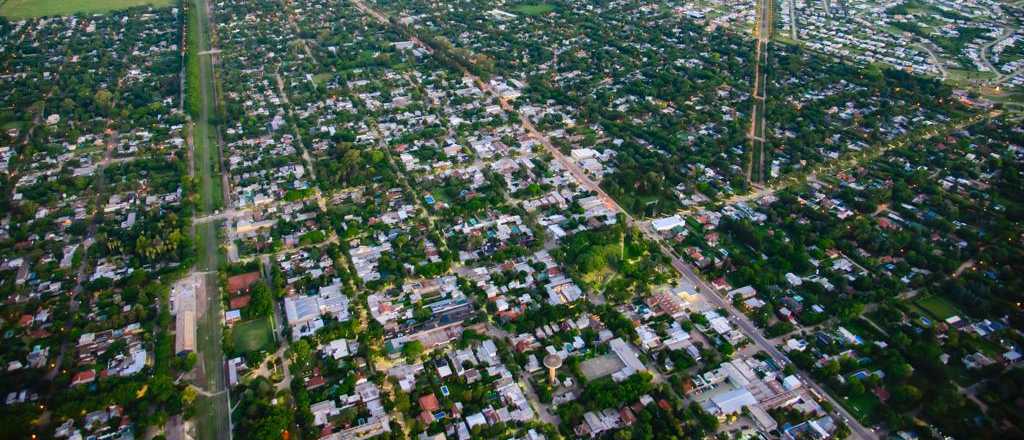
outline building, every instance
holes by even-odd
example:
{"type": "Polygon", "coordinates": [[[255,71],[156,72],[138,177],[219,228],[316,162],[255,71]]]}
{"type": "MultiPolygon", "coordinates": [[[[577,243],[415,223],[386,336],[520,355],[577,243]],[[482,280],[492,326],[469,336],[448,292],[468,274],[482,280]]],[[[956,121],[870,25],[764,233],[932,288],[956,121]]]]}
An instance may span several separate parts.
{"type": "Polygon", "coordinates": [[[329,315],[341,321],[349,320],[349,299],[341,293],[341,286],[338,282],[329,286],[321,287],[317,296],[294,295],[284,298],[284,304],[286,319],[293,332],[292,337],[296,339],[313,334],[324,325],[322,315],[329,315]]]}
{"type": "Polygon", "coordinates": [[[639,358],[635,349],[627,342],[620,338],[614,338],[609,343],[611,350],[618,358],[624,366],[622,369],[612,375],[614,381],[621,381],[638,372],[648,370],[639,358]]]}
{"type": "Polygon", "coordinates": [[[825,416],[818,419],[806,421],[800,424],[791,427],[783,432],[783,439],[788,440],[806,439],[821,440],[829,438],[836,427],[833,419],[829,416],[825,416]]]}
{"type": "Polygon", "coordinates": [[[685,220],[678,215],[673,215],[673,216],[656,219],[651,221],[651,224],[655,231],[660,232],[665,232],[670,231],[676,228],[685,226],[685,220]]]}
{"type": "Polygon", "coordinates": [[[756,398],[745,388],[738,388],[712,397],[709,402],[711,405],[706,409],[713,414],[720,416],[727,416],[741,412],[743,408],[753,406],[757,404],[756,398]]]}
{"type": "Polygon", "coordinates": [[[182,310],[176,315],[175,332],[175,351],[179,354],[184,354],[195,351],[196,333],[195,310],[182,310]]]}
{"type": "Polygon", "coordinates": [[[174,295],[175,323],[175,352],[178,354],[184,354],[195,351],[196,347],[196,294],[195,290],[197,285],[194,278],[190,278],[181,281],[174,286],[173,291],[174,295]]]}

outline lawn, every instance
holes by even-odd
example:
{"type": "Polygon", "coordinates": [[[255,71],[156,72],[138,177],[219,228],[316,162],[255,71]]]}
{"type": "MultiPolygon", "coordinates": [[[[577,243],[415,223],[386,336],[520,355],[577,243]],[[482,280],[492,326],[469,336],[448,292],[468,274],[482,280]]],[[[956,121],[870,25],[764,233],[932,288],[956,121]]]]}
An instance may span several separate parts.
{"type": "Polygon", "coordinates": [[[269,317],[264,317],[237,323],[234,327],[232,337],[236,351],[248,353],[261,350],[268,351],[273,351],[274,347],[273,332],[269,317]]]}
{"type": "Polygon", "coordinates": [[[178,0],[5,0],[0,7],[0,15],[14,19],[20,19],[45,16],[52,16],[69,15],[77,13],[99,13],[130,8],[135,6],[148,5],[159,7],[178,5],[178,0]]]}
{"type": "Polygon", "coordinates": [[[553,5],[544,3],[532,4],[527,3],[518,5],[512,8],[513,11],[523,15],[532,16],[537,16],[547,14],[551,12],[555,9],[553,5]]]}
{"type": "Polygon", "coordinates": [[[940,320],[944,320],[952,316],[961,314],[959,310],[954,304],[942,297],[937,295],[933,295],[920,299],[916,301],[916,305],[926,311],[934,317],[940,320]]]}

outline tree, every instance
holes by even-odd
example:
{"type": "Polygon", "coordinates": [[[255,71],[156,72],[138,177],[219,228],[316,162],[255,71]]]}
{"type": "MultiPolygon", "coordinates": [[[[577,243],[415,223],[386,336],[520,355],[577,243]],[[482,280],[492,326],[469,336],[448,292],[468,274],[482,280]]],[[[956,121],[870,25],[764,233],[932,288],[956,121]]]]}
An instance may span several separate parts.
{"type": "Polygon", "coordinates": [[[893,389],[892,400],[893,405],[900,409],[907,410],[911,409],[917,406],[922,396],[922,392],[916,387],[912,385],[907,384],[898,386],[893,389]]]}
{"type": "Polygon", "coordinates": [[[272,405],[268,402],[259,399],[247,408],[247,416],[242,418],[239,429],[244,434],[243,437],[261,440],[277,440],[282,438],[282,433],[286,431],[292,418],[288,411],[283,407],[279,405],[272,405]]]}
{"type": "Polygon", "coordinates": [[[247,308],[250,316],[257,317],[268,316],[273,313],[274,299],[269,287],[262,281],[255,282],[250,290],[251,300],[247,308]]]}
{"type": "Polygon", "coordinates": [[[851,435],[851,430],[847,424],[843,422],[839,422],[833,435],[833,437],[840,440],[845,439],[851,435]]]}
{"type": "Polygon", "coordinates": [[[99,107],[105,111],[109,111],[111,107],[113,99],[113,96],[111,92],[105,89],[98,89],[94,95],[94,99],[99,107]]]}
{"type": "Polygon", "coordinates": [[[196,387],[189,385],[183,390],[182,395],[182,401],[186,406],[190,406],[195,401],[198,396],[198,390],[196,387]]]}
{"type": "Polygon", "coordinates": [[[299,372],[303,374],[312,366],[312,349],[306,339],[300,339],[300,340],[290,345],[288,352],[288,356],[291,360],[291,365],[299,372]]]}
{"type": "Polygon", "coordinates": [[[408,413],[411,407],[411,400],[408,394],[400,390],[395,390],[394,393],[395,394],[394,401],[395,409],[404,414],[408,413]]]}
{"type": "Polygon", "coordinates": [[[408,342],[402,347],[402,351],[403,355],[408,363],[413,363],[417,361],[424,351],[423,344],[417,340],[412,341],[408,342]]]}

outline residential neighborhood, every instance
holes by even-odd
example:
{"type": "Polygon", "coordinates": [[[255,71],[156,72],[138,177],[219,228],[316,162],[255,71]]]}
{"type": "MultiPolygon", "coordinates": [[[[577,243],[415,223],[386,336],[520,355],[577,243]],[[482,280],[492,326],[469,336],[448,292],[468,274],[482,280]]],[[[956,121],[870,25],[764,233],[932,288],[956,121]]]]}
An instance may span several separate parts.
{"type": "Polygon", "coordinates": [[[81,5],[0,0],[0,170],[0,331],[3,335],[0,419],[6,438],[103,439],[561,439],[565,438],[874,439],[1016,438],[1022,436],[1018,396],[1024,391],[1022,308],[1024,130],[1019,105],[1024,39],[1020,4],[996,1],[696,2],[607,1],[131,0],[81,5]]]}

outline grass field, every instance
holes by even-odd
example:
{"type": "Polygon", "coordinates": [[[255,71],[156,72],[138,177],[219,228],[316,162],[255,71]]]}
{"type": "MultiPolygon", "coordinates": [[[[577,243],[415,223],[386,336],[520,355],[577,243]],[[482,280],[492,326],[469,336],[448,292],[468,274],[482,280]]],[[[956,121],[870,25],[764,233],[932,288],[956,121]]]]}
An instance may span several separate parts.
{"type": "Polygon", "coordinates": [[[269,351],[273,351],[274,346],[273,333],[269,317],[265,317],[242,322],[235,325],[232,336],[235,348],[242,352],[250,352],[262,350],[269,351]]]}
{"type": "Polygon", "coordinates": [[[45,16],[51,16],[70,15],[78,13],[101,13],[116,10],[125,9],[136,6],[147,5],[160,7],[177,5],[179,0],[8,0],[0,2],[0,16],[16,19],[20,19],[45,16]]]}
{"type": "Polygon", "coordinates": [[[876,420],[876,411],[880,403],[876,397],[868,392],[862,395],[847,399],[842,400],[845,407],[860,421],[873,424],[876,420]]]}
{"type": "Polygon", "coordinates": [[[537,4],[521,4],[512,8],[512,11],[523,15],[532,16],[537,16],[547,14],[551,12],[555,9],[553,5],[544,3],[537,4]]]}
{"type": "Polygon", "coordinates": [[[924,310],[937,319],[944,320],[952,316],[961,314],[959,310],[953,303],[940,296],[933,295],[920,299],[914,303],[919,307],[924,310]]]}
{"type": "Polygon", "coordinates": [[[320,86],[330,80],[334,78],[335,74],[333,73],[320,73],[313,76],[313,81],[315,85],[320,86]]]}

